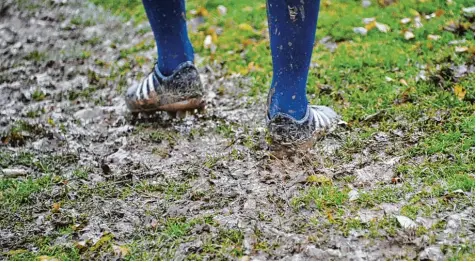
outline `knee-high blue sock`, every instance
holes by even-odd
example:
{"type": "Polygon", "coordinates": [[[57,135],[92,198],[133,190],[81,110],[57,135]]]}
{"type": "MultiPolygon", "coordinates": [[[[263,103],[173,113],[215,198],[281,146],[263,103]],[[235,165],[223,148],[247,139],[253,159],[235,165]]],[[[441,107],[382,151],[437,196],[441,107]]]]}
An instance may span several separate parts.
{"type": "Polygon", "coordinates": [[[158,66],[162,74],[166,75],[170,75],[179,64],[186,61],[193,61],[193,49],[188,36],[185,15],[185,0],[143,0],[143,2],[148,18],[154,34],[158,51],[158,66]]]}
{"type": "Polygon", "coordinates": [[[315,36],[319,7],[319,0],[267,0],[268,19],[271,49],[273,65],[273,77],[270,91],[271,99],[268,113],[271,118],[278,113],[283,113],[289,115],[298,120],[302,119],[306,113],[308,102],[306,96],[306,85],[310,62],[315,36]]]}

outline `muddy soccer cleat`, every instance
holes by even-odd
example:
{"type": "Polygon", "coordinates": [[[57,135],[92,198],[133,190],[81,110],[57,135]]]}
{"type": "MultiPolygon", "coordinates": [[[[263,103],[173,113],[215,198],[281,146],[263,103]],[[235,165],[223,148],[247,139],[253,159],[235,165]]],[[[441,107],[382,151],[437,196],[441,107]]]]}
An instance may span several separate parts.
{"type": "Polygon", "coordinates": [[[127,90],[126,99],[126,105],[133,114],[144,113],[149,114],[158,111],[166,111],[172,114],[179,113],[180,116],[185,112],[204,108],[205,102],[202,98],[204,93],[198,71],[192,62],[184,62],[178,66],[170,76],[165,76],[161,74],[156,63],[153,71],[144,79],[138,84],[132,86],[127,90]]]}
{"type": "Polygon", "coordinates": [[[330,108],[325,106],[308,105],[306,114],[301,120],[297,120],[287,114],[279,113],[271,119],[269,118],[268,113],[266,118],[267,126],[272,140],[271,151],[280,151],[284,153],[290,153],[302,150],[306,150],[312,147],[317,139],[335,130],[336,127],[340,124],[345,124],[339,115],[330,108]]]}

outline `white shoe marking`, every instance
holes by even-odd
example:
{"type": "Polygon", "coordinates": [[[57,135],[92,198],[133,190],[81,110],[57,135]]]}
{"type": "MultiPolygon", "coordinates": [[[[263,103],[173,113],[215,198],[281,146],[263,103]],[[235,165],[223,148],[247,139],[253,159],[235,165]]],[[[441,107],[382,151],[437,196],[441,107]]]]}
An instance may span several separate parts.
{"type": "Polygon", "coordinates": [[[149,76],[148,83],[149,88],[149,92],[151,92],[153,89],[155,92],[154,82],[153,77],[154,79],[154,76],[152,72],[149,76]]]}
{"type": "Polygon", "coordinates": [[[149,99],[148,93],[147,90],[147,79],[144,79],[142,87],[142,92],[144,100],[145,99],[149,99]]]}
{"type": "Polygon", "coordinates": [[[141,99],[140,92],[142,88],[142,86],[144,81],[142,81],[137,88],[136,93],[136,99],[139,100],[141,99]]]}

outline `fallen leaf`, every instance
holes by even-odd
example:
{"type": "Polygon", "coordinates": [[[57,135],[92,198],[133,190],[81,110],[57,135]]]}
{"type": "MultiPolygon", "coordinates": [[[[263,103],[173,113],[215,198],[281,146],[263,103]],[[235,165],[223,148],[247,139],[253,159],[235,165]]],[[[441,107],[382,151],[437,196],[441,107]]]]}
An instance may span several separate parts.
{"type": "Polygon", "coordinates": [[[412,39],[416,36],[410,31],[405,31],[404,36],[405,39],[408,40],[412,39]]]}
{"type": "Polygon", "coordinates": [[[465,52],[469,49],[466,47],[462,47],[459,46],[455,47],[455,52],[458,53],[465,52]]]}
{"type": "Polygon", "coordinates": [[[430,40],[435,40],[435,41],[441,38],[441,36],[437,35],[431,35],[431,34],[426,37],[430,40]]]}
{"type": "Polygon", "coordinates": [[[408,86],[408,85],[406,81],[407,80],[401,79],[400,78],[399,82],[404,85],[407,86],[408,86]]]}
{"type": "Polygon", "coordinates": [[[444,10],[440,9],[439,9],[433,14],[437,15],[435,16],[438,17],[442,16],[445,12],[444,10]]]}
{"type": "Polygon", "coordinates": [[[366,8],[370,6],[371,5],[371,1],[369,0],[363,0],[362,3],[362,7],[366,8]]]}
{"type": "Polygon", "coordinates": [[[368,24],[375,22],[377,20],[373,17],[371,18],[363,18],[363,23],[367,25],[368,24]]]}
{"type": "Polygon", "coordinates": [[[468,17],[474,17],[475,13],[475,6],[471,7],[463,8],[462,10],[464,15],[468,17]]]}
{"type": "Polygon", "coordinates": [[[406,103],[412,100],[410,94],[414,91],[411,87],[407,87],[401,94],[397,99],[395,99],[394,103],[398,105],[401,104],[406,103]]]}
{"type": "Polygon", "coordinates": [[[409,23],[410,21],[411,23],[411,19],[409,18],[404,18],[400,20],[400,23],[405,24],[409,23]]]}
{"type": "Polygon", "coordinates": [[[54,213],[58,213],[60,208],[60,203],[53,203],[52,208],[52,212],[54,213]]]}
{"type": "Polygon", "coordinates": [[[213,39],[211,35],[207,35],[204,40],[204,44],[203,44],[205,49],[211,49],[209,50],[213,53],[215,53],[216,49],[216,45],[214,44],[212,39],[213,39]]]}
{"type": "Polygon", "coordinates": [[[388,82],[394,81],[393,80],[393,79],[387,76],[385,76],[385,80],[388,82]]]}
{"type": "Polygon", "coordinates": [[[241,30],[249,31],[253,32],[254,30],[254,28],[250,25],[246,23],[241,23],[243,24],[239,24],[238,28],[241,30]]]}
{"type": "Polygon", "coordinates": [[[361,35],[366,35],[367,33],[367,29],[363,27],[355,27],[354,29],[353,27],[353,32],[361,35]]]}
{"type": "Polygon", "coordinates": [[[197,15],[205,17],[209,15],[208,10],[206,8],[202,7],[200,7],[199,9],[198,7],[197,14],[197,15]]]}
{"type": "Polygon", "coordinates": [[[458,99],[461,101],[464,99],[466,92],[465,88],[464,88],[460,85],[455,85],[454,88],[454,92],[458,99]]]}
{"type": "Polygon", "coordinates": [[[222,16],[226,15],[227,11],[227,8],[225,6],[221,5],[219,5],[218,7],[217,5],[217,10],[220,16],[222,16]]]}
{"type": "Polygon", "coordinates": [[[382,23],[378,23],[377,21],[376,25],[377,29],[381,32],[386,33],[389,31],[390,31],[390,27],[387,25],[382,23]]]}
{"type": "Polygon", "coordinates": [[[367,24],[366,24],[365,28],[368,32],[369,31],[375,27],[376,27],[376,22],[374,21],[372,22],[371,22],[367,24]]]}
{"type": "Polygon", "coordinates": [[[398,222],[402,228],[407,229],[416,229],[417,225],[414,221],[409,218],[405,216],[395,216],[398,222]]]}
{"type": "Polygon", "coordinates": [[[422,25],[420,16],[418,16],[414,18],[414,26],[415,28],[419,28],[423,27],[423,23],[422,25]]]}

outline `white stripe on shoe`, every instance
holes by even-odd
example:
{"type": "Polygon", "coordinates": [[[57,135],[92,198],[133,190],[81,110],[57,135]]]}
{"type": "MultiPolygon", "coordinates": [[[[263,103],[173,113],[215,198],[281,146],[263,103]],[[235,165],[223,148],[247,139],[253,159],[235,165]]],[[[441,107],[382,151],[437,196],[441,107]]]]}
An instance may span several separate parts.
{"type": "Polygon", "coordinates": [[[153,90],[155,90],[154,85],[154,75],[155,74],[151,73],[148,78],[148,94],[153,90]]]}
{"type": "Polygon", "coordinates": [[[143,81],[141,81],[141,82],[137,88],[136,91],[136,100],[140,100],[141,98],[141,97],[140,93],[142,89],[143,81]]]}
{"type": "Polygon", "coordinates": [[[147,87],[148,83],[147,80],[144,79],[143,84],[141,89],[142,89],[143,100],[144,99],[149,99],[149,97],[147,87]]]}

